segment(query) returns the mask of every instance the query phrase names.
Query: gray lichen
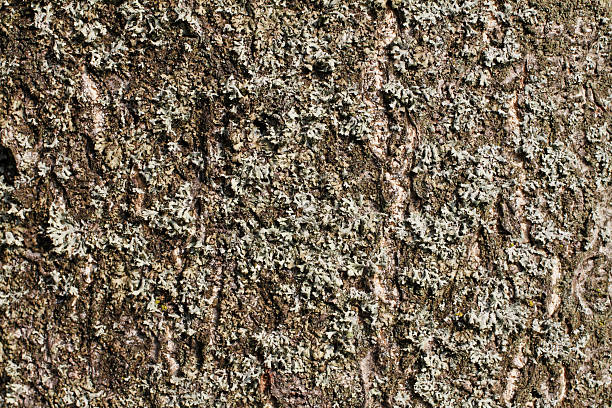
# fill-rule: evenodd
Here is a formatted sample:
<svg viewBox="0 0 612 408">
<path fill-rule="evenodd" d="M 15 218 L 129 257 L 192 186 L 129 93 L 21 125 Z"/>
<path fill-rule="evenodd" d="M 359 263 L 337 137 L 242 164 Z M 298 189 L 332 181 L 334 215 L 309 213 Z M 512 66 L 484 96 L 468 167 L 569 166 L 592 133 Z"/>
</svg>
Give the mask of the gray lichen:
<svg viewBox="0 0 612 408">
<path fill-rule="evenodd" d="M 0 321 L 0 406 L 371 407 L 596 407 L 612 405 L 612 235 L 610 111 L 612 100 L 610 1 L 520 1 L 312 0 L 50 1 L 1 1 L 0 7 Z"/>
</svg>

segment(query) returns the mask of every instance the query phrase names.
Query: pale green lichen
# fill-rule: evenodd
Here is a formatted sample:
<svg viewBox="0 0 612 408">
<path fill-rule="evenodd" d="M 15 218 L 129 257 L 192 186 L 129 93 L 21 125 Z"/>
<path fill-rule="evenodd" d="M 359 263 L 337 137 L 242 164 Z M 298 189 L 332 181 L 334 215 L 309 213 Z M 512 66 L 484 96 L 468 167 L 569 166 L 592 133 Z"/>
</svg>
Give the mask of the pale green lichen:
<svg viewBox="0 0 612 408">
<path fill-rule="evenodd" d="M 0 230 L 0 399 L 10 406 L 242 406 L 405 407 L 606 406 L 610 401 L 610 182 L 612 155 L 610 139 L 610 20 L 601 1 L 418 1 L 414 0 L 216 1 L 0 1 Z"/>
</svg>

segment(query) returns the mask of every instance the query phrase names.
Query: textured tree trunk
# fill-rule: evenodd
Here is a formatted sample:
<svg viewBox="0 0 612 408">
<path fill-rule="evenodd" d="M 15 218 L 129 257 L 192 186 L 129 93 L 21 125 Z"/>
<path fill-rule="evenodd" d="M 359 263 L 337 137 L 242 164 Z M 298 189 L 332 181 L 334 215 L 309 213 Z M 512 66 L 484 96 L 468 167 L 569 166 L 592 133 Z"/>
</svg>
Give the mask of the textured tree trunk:
<svg viewBox="0 0 612 408">
<path fill-rule="evenodd" d="M 609 1 L 486 1 L 349 0 L 3 1 L 0 9 L 0 406 L 63 407 L 600 407 L 612 405 L 612 273 L 611 10 Z"/>
</svg>

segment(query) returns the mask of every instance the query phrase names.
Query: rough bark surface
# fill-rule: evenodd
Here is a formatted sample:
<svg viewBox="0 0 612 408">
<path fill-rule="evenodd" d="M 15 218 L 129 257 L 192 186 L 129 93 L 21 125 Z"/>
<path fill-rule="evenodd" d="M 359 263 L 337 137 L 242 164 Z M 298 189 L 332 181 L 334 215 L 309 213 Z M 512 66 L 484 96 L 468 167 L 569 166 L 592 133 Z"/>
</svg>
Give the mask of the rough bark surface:
<svg viewBox="0 0 612 408">
<path fill-rule="evenodd" d="M 430 1 L 418 0 L 130 0 L 0 1 L 0 406 L 41 407 L 604 407 L 612 405 L 612 128 L 611 4 L 609 0 Z"/>
</svg>

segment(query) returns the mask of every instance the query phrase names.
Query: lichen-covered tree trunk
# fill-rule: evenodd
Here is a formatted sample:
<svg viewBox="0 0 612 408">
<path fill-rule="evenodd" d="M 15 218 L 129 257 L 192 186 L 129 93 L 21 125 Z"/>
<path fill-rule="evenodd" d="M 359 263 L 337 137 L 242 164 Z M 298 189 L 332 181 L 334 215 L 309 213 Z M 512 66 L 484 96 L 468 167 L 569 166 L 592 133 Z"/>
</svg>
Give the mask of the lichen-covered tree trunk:
<svg viewBox="0 0 612 408">
<path fill-rule="evenodd" d="M 612 126 L 611 3 L 607 0 L 430 1 L 418 0 L 32 0 L 0 0 L 0 407 L 533 407 L 604 407 L 612 405 Z"/>
</svg>

